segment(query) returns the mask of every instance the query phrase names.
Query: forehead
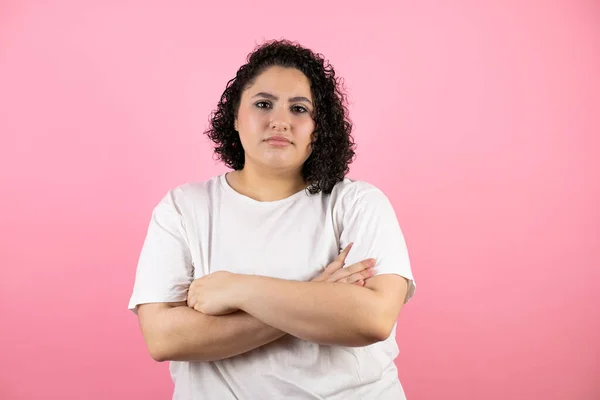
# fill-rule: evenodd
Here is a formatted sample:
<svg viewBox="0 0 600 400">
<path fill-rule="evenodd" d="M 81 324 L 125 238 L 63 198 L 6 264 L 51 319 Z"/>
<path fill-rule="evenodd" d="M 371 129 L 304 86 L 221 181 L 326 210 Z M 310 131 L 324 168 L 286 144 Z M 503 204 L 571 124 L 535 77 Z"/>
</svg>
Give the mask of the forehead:
<svg viewBox="0 0 600 400">
<path fill-rule="evenodd" d="M 278 96 L 290 97 L 303 96 L 312 100 L 309 79 L 300 71 L 293 68 L 286 68 L 278 66 L 274 66 L 268 68 L 255 78 L 253 83 L 246 91 L 250 95 L 260 92 L 266 92 Z"/>
</svg>

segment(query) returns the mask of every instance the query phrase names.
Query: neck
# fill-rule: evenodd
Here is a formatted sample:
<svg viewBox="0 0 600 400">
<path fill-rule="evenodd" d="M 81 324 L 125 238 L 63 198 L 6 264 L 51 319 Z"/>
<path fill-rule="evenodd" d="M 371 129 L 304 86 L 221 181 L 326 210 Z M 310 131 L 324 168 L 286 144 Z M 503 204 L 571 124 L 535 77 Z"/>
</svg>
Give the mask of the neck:
<svg viewBox="0 0 600 400">
<path fill-rule="evenodd" d="M 284 199 L 306 188 L 307 185 L 302 176 L 300 171 L 257 171 L 256 169 L 245 166 L 242 170 L 232 172 L 227 175 L 230 186 L 239 193 L 258 201 L 275 201 Z"/>
</svg>

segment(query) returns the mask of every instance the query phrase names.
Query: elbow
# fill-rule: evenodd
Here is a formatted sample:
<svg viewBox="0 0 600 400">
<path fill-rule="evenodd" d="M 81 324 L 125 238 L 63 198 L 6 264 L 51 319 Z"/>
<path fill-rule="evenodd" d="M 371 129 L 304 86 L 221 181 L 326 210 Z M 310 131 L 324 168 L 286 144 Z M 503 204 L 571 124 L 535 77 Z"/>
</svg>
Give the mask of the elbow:
<svg viewBox="0 0 600 400">
<path fill-rule="evenodd" d="M 177 348 L 177 340 L 175 340 L 177 336 L 175 330 L 170 310 L 177 307 L 169 304 L 145 304 L 140 306 L 138 313 L 139 320 L 142 333 L 148 352 L 152 359 L 158 362 L 171 361 L 175 355 Z"/>
<path fill-rule="evenodd" d="M 163 362 L 171 360 L 172 357 L 169 354 L 166 348 L 159 343 L 153 342 L 148 342 L 147 346 L 149 353 L 153 360 L 159 362 Z"/>
<path fill-rule="evenodd" d="M 397 319 L 385 316 L 381 316 L 371 325 L 373 329 L 371 330 L 370 335 L 370 339 L 371 343 L 375 343 L 384 341 L 388 339 L 392 333 L 394 327 Z"/>
<path fill-rule="evenodd" d="M 339 340 L 331 342 L 327 341 L 316 341 L 317 343 L 326 344 L 334 344 L 352 347 L 363 347 L 387 340 L 390 336 L 393 328 L 393 325 L 383 323 L 377 320 L 373 320 L 368 325 L 364 325 L 360 327 L 356 334 L 349 337 L 345 337 L 341 343 Z"/>
<path fill-rule="evenodd" d="M 387 340 L 391 334 L 391 330 L 389 330 L 385 327 L 380 327 L 373 325 L 367 331 L 363 331 L 359 336 L 356 336 L 351 340 L 346 343 L 342 343 L 343 345 L 353 347 L 362 347 L 371 345 L 380 342 Z"/>
<path fill-rule="evenodd" d="M 372 312 L 366 319 L 364 314 L 359 320 L 356 332 L 358 334 L 354 336 L 356 341 L 351 344 L 345 344 L 354 347 L 361 347 L 366 346 L 387 340 L 393 332 L 396 322 L 396 316 L 385 310 L 380 310 L 377 312 Z"/>
<path fill-rule="evenodd" d="M 390 336 L 390 332 L 385 329 L 374 329 L 369 330 L 364 336 L 362 342 L 357 346 L 365 346 L 373 344 L 384 341 Z"/>
<path fill-rule="evenodd" d="M 379 342 L 387 340 L 390 336 L 392 332 L 393 328 L 393 323 L 391 326 L 388 324 L 384 324 L 375 332 L 374 333 L 374 342 Z"/>
<path fill-rule="evenodd" d="M 153 360 L 159 362 L 172 361 L 175 355 L 174 353 L 175 349 L 172 345 L 173 341 L 172 339 L 165 335 L 161 335 L 157 332 L 154 332 L 151 336 L 146 338 L 146 344 L 149 354 Z"/>
<path fill-rule="evenodd" d="M 169 361 L 170 359 L 166 352 L 162 351 L 162 349 L 155 349 L 149 348 L 149 351 L 150 355 L 154 361 L 158 362 L 162 362 Z"/>
</svg>

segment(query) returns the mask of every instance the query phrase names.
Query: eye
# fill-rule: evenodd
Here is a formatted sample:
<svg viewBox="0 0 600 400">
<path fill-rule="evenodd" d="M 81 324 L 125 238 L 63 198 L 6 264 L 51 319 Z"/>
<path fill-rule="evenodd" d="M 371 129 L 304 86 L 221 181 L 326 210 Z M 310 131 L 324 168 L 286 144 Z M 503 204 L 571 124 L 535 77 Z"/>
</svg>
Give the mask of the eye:
<svg viewBox="0 0 600 400">
<path fill-rule="evenodd" d="M 271 103 L 267 101 L 259 101 L 255 103 L 256 108 L 267 109 L 271 108 Z"/>
<path fill-rule="evenodd" d="M 299 114 L 308 112 L 308 110 L 303 106 L 298 105 L 294 105 L 293 107 L 292 105 L 292 111 L 295 113 Z"/>
</svg>

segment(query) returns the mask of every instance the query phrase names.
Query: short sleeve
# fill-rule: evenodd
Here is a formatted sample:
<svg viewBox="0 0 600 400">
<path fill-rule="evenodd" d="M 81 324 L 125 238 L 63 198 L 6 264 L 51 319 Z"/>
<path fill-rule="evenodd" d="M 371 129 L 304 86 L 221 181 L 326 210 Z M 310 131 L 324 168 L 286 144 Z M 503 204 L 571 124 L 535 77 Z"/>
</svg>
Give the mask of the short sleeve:
<svg viewBox="0 0 600 400">
<path fill-rule="evenodd" d="M 188 241 L 184 221 L 176 205 L 171 190 L 153 209 L 147 232 L 138 261 L 133 291 L 128 308 L 136 314 L 138 305 L 146 303 L 177 302 L 186 301 L 188 289 L 193 279 L 193 269 Z"/>
<path fill-rule="evenodd" d="M 386 195 L 379 189 L 363 182 L 354 182 L 352 190 L 342 197 L 342 225 L 340 235 L 340 245 L 342 250 L 351 242 L 355 243 L 346 259 L 346 265 L 350 265 L 368 258 L 376 259 L 375 275 L 396 274 L 405 277 L 409 284 L 405 303 L 414 295 L 416 285 L 413 276 L 407 246 L 394 209 Z"/>
</svg>

